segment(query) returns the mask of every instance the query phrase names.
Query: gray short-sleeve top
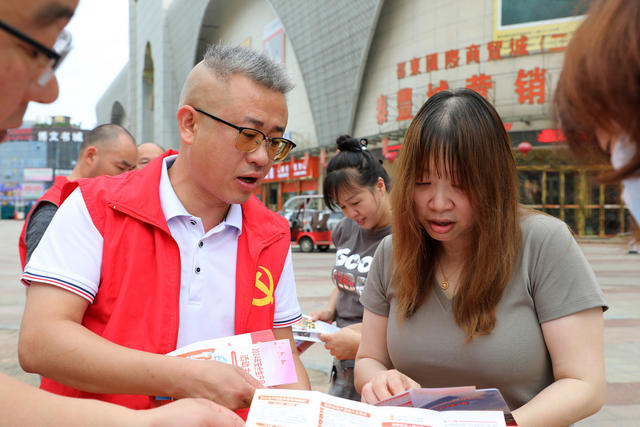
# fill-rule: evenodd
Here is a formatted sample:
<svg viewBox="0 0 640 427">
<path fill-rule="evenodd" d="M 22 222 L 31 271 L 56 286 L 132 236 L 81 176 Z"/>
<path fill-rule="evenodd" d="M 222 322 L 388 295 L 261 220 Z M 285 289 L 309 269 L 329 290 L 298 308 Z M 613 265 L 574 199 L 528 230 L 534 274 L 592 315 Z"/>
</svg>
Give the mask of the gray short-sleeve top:
<svg viewBox="0 0 640 427">
<path fill-rule="evenodd" d="M 603 294 L 592 270 L 577 243 L 564 223 L 556 218 L 539 214 L 531 214 L 523 217 L 521 224 L 523 239 L 520 258 L 496 310 L 497 324 L 489 335 L 475 336 L 472 341 L 466 344 L 463 330 L 458 327 L 452 311 L 452 301 L 445 296 L 437 283 L 425 284 L 431 288 L 426 300 L 412 316 L 399 324 L 390 271 L 392 236 L 385 237 L 376 252 L 361 300 L 364 307 L 373 312 L 388 317 L 387 336 L 388 352 L 394 368 L 414 379 L 424 387 L 441 387 L 473 385 L 479 388 L 499 388 L 512 411 L 521 406 L 554 381 L 550 357 L 545 344 L 540 324 L 594 307 L 607 308 Z"/>
<path fill-rule="evenodd" d="M 359 301 L 360 296 L 365 284 L 366 278 L 370 268 L 375 251 L 381 240 L 391 232 L 391 226 L 370 230 L 360 227 L 356 222 L 349 218 L 344 218 L 336 226 L 331 235 L 336 251 L 336 259 L 331 274 L 332 281 L 339 291 L 336 307 L 336 323 L 339 328 L 362 322 L 363 308 Z"/>
</svg>

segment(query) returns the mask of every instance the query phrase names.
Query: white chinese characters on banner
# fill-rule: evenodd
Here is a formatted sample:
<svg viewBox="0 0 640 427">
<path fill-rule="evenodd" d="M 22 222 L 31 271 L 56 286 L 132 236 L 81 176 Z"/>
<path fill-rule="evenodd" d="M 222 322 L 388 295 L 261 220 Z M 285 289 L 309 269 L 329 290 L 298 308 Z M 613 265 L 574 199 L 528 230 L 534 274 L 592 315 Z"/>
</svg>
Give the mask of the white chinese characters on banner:
<svg viewBox="0 0 640 427">
<path fill-rule="evenodd" d="M 83 142 L 84 138 L 84 135 L 82 131 L 65 131 L 45 130 L 41 130 L 37 132 L 37 141 L 44 142 Z"/>
<path fill-rule="evenodd" d="M 290 164 L 286 163 L 281 164 L 277 165 L 276 170 L 276 178 L 279 179 L 285 179 L 289 178 Z"/>
</svg>

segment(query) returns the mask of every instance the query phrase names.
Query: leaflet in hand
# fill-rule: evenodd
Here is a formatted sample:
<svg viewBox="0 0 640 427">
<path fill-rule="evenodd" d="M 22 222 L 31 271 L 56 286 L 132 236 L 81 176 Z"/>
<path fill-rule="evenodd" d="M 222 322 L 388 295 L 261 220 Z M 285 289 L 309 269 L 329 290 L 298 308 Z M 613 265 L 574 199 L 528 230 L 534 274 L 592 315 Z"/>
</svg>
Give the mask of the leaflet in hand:
<svg viewBox="0 0 640 427">
<path fill-rule="evenodd" d="M 458 411 L 438 412 L 426 409 L 406 407 L 381 407 L 332 396 L 316 391 L 311 391 L 276 389 L 258 389 L 254 396 L 246 424 L 247 426 L 298 427 L 310 426 L 337 427 L 372 427 L 436 427 L 440 426 L 473 427 L 480 425 L 484 427 L 492 427 L 505 426 L 503 415 L 501 411 Z"/>
<path fill-rule="evenodd" d="M 338 327 L 320 320 L 313 321 L 309 316 L 303 315 L 302 319 L 298 322 L 291 326 L 295 341 L 302 341 L 321 342 L 319 335 L 322 334 L 329 334 L 337 332 L 341 329 Z"/>
<path fill-rule="evenodd" d="M 276 340 L 271 330 L 266 330 L 210 340 L 200 341 L 180 348 L 167 354 L 168 356 L 186 357 L 199 360 L 214 360 L 240 367 L 255 378 L 265 386 L 272 386 L 297 382 L 297 377 L 289 340 Z"/>
<path fill-rule="evenodd" d="M 438 411 L 454 411 L 461 410 L 470 411 L 479 410 L 484 411 L 488 410 L 493 411 L 498 410 L 503 412 L 505 421 L 509 425 L 517 425 L 510 411 L 499 390 L 494 388 L 486 389 L 476 389 L 475 386 L 467 386 L 463 387 L 439 388 L 429 388 L 411 389 L 405 392 L 376 403 L 377 406 L 402 406 L 422 408 Z"/>
</svg>

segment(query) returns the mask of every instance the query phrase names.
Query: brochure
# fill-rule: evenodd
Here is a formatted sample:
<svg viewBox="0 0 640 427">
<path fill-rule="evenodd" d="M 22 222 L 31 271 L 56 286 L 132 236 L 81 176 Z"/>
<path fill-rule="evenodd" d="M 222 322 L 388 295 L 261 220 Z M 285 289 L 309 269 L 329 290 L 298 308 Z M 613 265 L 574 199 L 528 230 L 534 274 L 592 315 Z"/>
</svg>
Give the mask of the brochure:
<svg viewBox="0 0 640 427">
<path fill-rule="evenodd" d="M 317 427 L 467 427 L 492 427 L 505 426 L 503 414 L 499 411 L 456 411 L 438 412 L 421 408 L 376 406 L 332 396 L 316 391 L 288 390 L 284 389 L 258 389 L 254 396 L 246 424 L 247 426 L 298 427 L 310 426 Z"/>
<path fill-rule="evenodd" d="M 510 411 L 499 390 L 494 388 L 486 389 L 476 389 L 475 386 L 467 386 L 463 387 L 439 388 L 429 388 L 411 389 L 405 392 L 376 403 L 377 406 L 401 406 L 423 408 L 441 412 L 446 411 L 455 411 L 459 410 L 470 411 L 479 410 L 502 411 L 507 425 L 517 425 Z"/>
<path fill-rule="evenodd" d="M 271 330 L 265 330 L 250 333 L 215 339 L 201 341 L 182 347 L 167 354 L 168 356 L 185 357 L 198 360 L 214 360 L 239 366 L 265 386 L 271 386 L 294 383 L 298 381 L 289 340 L 276 340 Z"/>
<path fill-rule="evenodd" d="M 340 328 L 331 324 L 319 320 L 313 321 L 309 315 L 303 315 L 302 319 L 298 322 L 291 326 L 295 341 L 302 341 L 321 342 L 319 335 L 322 334 L 329 334 L 337 332 L 341 329 Z"/>
</svg>

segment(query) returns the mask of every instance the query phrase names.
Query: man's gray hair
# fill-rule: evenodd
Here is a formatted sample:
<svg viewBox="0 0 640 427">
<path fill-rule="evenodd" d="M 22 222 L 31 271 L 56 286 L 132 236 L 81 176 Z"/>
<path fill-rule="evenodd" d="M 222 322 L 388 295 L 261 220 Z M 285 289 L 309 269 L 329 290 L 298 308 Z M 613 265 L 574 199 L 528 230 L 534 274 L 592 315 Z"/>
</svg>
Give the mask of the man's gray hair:
<svg viewBox="0 0 640 427">
<path fill-rule="evenodd" d="M 253 49 L 241 46 L 209 45 L 203 59 L 205 66 L 214 72 L 218 78 L 226 82 L 232 75 L 237 73 L 245 76 L 257 83 L 271 90 L 285 94 L 293 89 L 294 85 L 290 77 L 284 68 L 266 55 Z"/>
</svg>

